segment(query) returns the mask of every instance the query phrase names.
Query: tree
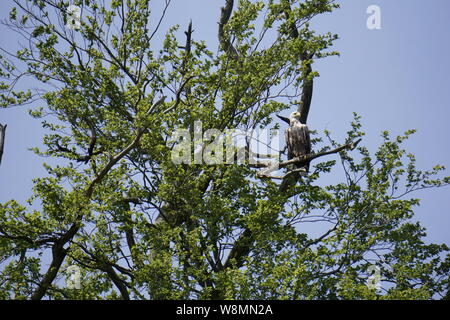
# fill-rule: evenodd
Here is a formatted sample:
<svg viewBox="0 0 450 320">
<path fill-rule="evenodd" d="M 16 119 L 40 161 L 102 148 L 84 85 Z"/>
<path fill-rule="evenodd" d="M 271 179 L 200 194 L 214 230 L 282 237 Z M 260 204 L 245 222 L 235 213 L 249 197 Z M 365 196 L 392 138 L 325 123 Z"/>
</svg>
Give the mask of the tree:
<svg viewBox="0 0 450 320">
<path fill-rule="evenodd" d="M 284 176 L 272 176 L 273 166 L 252 151 L 250 139 L 242 150 L 246 157 L 244 163 L 195 164 L 173 163 L 173 150 L 177 144 L 170 138 L 177 128 L 185 128 L 191 134 L 199 121 L 203 131 L 237 129 L 248 131 L 279 128 L 275 115 L 285 110 L 299 109 L 305 123 L 310 111 L 314 78 L 313 61 L 338 54 L 330 49 L 337 36 L 333 34 L 316 34 L 308 24 L 314 17 L 339 7 L 333 0 L 225 1 L 219 16 L 217 55 L 213 53 L 206 43 L 195 38 L 193 22 L 180 35 L 178 26 L 169 28 L 162 40 L 158 37 L 169 1 L 158 18 L 151 10 L 153 3 L 147 0 L 113 0 L 106 4 L 100 1 L 14 0 L 15 5 L 5 23 L 30 45 L 15 52 L 1 51 L 2 108 L 38 101 L 44 106 L 32 109 L 31 115 L 42 120 L 47 132 L 43 139 L 45 149 L 34 148 L 37 154 L 59 160 L 55 165 L 44 164 L 49 176 L 35 179 L 32 197 L 26 206 L 13 200 L 0 204 L 0 297 L 22 299 L 166 299 L 199 298 L 317 299 L 344 298 L 427 299 L 448 295 L 448 274 L 450 266 L 446 245 L 424 244 L 424 227 L 411 221 L 420 199 L 410 198 L 413 191 L 449 185 L 450 178 L 439 178 L 443 166 L 424 171 L 416 168 L 414 156 L 403 149 L 402 144 L 414 131 L 393 138 L 383 131 L 384 141 L 375 153 L 358 144 L 364 135 L 359 115 L 354 115 L 346 140 L 339 143 L 327 132 L 314 138 L 314 154 L 279 164 Z M 323 185 L 317 179 L 338 170 L 338 163 L 346 174 L 340 184 Z M 13 85 L 26 75 L 40 83 L 39 89 L 15 90 Z M 290 165 L 313 160 L 308 177 L 301 177 Z M 328 229 L 318 237 L 307 233 L 307 222 L 321 223 Z M 373 275 L 369 269 L 379 273 L 382 286 L 380 290 L 367 284 Z M 66 285 L 71 272 L 78 272 L 81 288 Z M 201 155 L 208 145 L 207 141 L 199 144 Z M 211 134 L 208 139 L 217 140 L 220 134 Z"/>
</svg>

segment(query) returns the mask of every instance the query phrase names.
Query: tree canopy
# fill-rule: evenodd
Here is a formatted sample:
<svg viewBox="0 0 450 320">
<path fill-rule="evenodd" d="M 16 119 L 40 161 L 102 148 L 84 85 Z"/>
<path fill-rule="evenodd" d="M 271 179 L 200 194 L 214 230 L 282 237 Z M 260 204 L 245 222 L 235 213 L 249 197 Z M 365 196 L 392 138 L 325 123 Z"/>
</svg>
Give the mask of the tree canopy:
<svg viewBox="0 0 450 320">
<path fill-rule="evenodd" d="M 416 158 L 402 146 L 415 130 L 395 137 L 383 130 L 383 143 L 372 153 L 364 144 L 363 122 L 357 114 L 341 127 L 348 133 L 345 141 L 335 141 L 331 132 L 313 133 L 313 154 L 293 162 L 312 161 L 309 175 L 300 177 L 279 152 L 281 177 L 260 173 L 272 165 L 251 150 L 251 140 L 243 149 L 244 161 L 229 163 L 174 163 L 172 134 L 181 127 L 194 136 L 195 123 L 201 123 L 202 130 L 275 131 L 282 127 L 275 115 L 285 111 L 299 110 L 306 124 L 310 111 L 315 76 L 314 61 L 339 54 L 331 48 L 338 36 L 332 33 L 318 34 L 309 27 L 315 17 L 338 8 L 337 0 L 269 0 L 265 1 L 225 0 L 217 18 L 217 43 L 211 44 L 195 37 L 195 22 L 187 22 L 163 31 L 161 27 L 172 1 L 166 0 L 158 12 L 155 0 L 73 0 L 13 0 L 15 5 L 4 22 L 26 45 L 14 52 L 0 49 L 0 107 L 9 108 L 34 103 L 30 115 L 41 120 L 46 132 L 42 147 L 33 150 L 42 157 L 56 159 L 54 164 L 44 164 L 49 175 L 34 179 L 33 195 L 25 205 L 13 200 L 0 204 L 0 299 L 425 299 L 449 297 L 450 258 L 446 244 L 425 244 L 425 229 L 412 219 L 419 199 L 412 197 L 414 191 L 449 185 L 450 177 L 442 177 L 442 165 L 424 171 L 416 167 Z M 320 178 L 344 170 L 341 183 L 325 185 Z M 17 91 L 14 85 L 24 77 L 34 78 L 36 86 Z M 324 231 L 318 236 L 307 231 L 311 223 L 320 224 Z M 203 155 L 213 135 L 196 152 Z M 375 274 L 378 278 L 379 286 L 369 285 Z"/>
</svg>

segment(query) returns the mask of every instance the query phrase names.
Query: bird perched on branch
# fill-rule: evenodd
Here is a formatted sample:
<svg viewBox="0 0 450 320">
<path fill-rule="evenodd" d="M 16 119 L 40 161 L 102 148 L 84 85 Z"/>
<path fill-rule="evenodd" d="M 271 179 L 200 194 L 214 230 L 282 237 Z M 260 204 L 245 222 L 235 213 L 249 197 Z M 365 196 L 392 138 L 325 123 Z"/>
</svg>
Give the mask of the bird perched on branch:
<svg viewBox="0 0 450 320">
<path fill-rule="evenodd" d="M 285 134 L 285 138 L 286 144 L 288 151 L 288 160 L 298 157 L 306 155 L 311 153 L 311 146 L 310 135 L 309 130 L 306 124 L 301 123 L 301 112 L 295 111 L 290 115 L 289 119 L 278 115 L 278 117 L 289 124 L 289 128 L 286 129 Z M 304 169 L 305 173 L 309 172 L 309 163 L 305 164 L 296 164 L 297 169 Z"/>
</svg>

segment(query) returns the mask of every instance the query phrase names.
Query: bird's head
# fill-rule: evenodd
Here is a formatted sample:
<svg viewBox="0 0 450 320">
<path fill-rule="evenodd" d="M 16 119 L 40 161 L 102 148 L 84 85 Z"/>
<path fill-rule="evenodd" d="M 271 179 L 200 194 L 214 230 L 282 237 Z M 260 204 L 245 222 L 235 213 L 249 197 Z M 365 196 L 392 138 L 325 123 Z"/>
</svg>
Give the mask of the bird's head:
<svg viewBox="0 0 450 320">
<path fill-rule="evenodd" d="M 300 120 L 301 116 L 301 113 L 297 111 L 293 112 L 292 112 L 290 116 L 290 119 L 293 119 Z"/>
</svg>

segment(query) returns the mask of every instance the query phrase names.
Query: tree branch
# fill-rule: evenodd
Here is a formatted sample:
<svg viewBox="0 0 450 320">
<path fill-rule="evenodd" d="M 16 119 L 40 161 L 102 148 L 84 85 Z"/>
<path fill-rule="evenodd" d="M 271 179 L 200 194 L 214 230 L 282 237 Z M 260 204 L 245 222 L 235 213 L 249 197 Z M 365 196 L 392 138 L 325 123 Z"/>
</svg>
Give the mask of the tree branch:
<svg viewBox="0 0 450 320">
<path fill-rule="evenodd" d="M 303 85 L 301 99 L 299 103 L 297 111 L 301 114 L 300 122 L 306 124 L 311 104 L 313 92 L 313 78 L 310 76 L 312 72 L 311 62 L 307 61 L 306 68 L 303 74 Z M 295 39 L 300 37 L 295 21 L 292 21 L 290 25 L 289 24 L 290 36 Z M 301 61 L 306 61 L 312 59 L 315 53 L 310 53 L 305 50 L 305 51 L 301 57 Z M 290 18 L 291 8 L 289 3 L 287 3 L 284 11 L 287 22 Z"/>
<path fill-rule="evenodd" d="M 108 274 L 108 275 L 112 282 L 113 282 L 120 292 L 124 300 L 130 300 L 130 298 L 127 287 L 124 280 L 121 279 L 114 270 L 112 266 L 108 264 L 101 268 L 101 269 Z"/>
<path fill-rule="evenodd" d="M 31 299 L 36 300 L 41 300 L 54 280 L 69 250 L 64 248 L 64 245 L 72 239 L 78 231 L 80 227 L 80 222 L 82 218 L 83 214 L 79 213 L 77 217 L 77 221 L 56 241 L 52 248 L 53 258 L 50 266 L 43 278 L 38 287 L 32 295 Z M 137 146 L 147 127 L 143 127 L 139 129 L 138 128 L 136 136 L 131 143 L 115 156 L 110 159 L 110 160 L 100 172 L 91 182 L 86 190 L 84 195 L 87 200 L 91 199 L 95 185 L 102 181 L 105 176 L 106 176 L 113 166 L 129 153 L 133 148 Z M 149 110 L 149 112 L 155 108 L 164 101 L 164 97 L 156 102 Z"/>
<path fill-rule="evenodd" d="M 226 0 L 225 6 L 221 8 L 221 16 L 219 22 L 219 30 L 218 34 L 220 45 L 222 49 L 223 50 L 228 53 L 234 58 L 238 58 L 238 53 L 235 47 L 234 47 L 229 39 L 225 37 L 224 27 L 228 22 L 231 16 L 234 3 L 234 0 Z"/>
<path fill-rule="evenodd" d="M 181 101 L 181 95 L 184 89 L 187 84 L 194 76 L 190 76 L 185 80 L 177 91 L 176 94 L 176 98 L 174 104 L 170 107 L 166 109 L 163 113 L 165 114 L 170 112 L 178 107 L 178 106 Z"/>
<path fill-rule="evenodd" d="M 266 163 L 262 162 L 255 165 L 261 167 L 268 167 L 260 171 L 257 174 L 258 177 L 271 177 L 269 174 L 272 172 L 288 166 L 294 164 L 303 165 L 301 164 L 306 164 L 315 159 L 324 156 L 341 152 L 343 150 L 352 150 L 356 148 L 356 147 L 362 139 L 358 139 L 357 141 L 344 145 L 328 151 L 317 153 L 313 153 L 305 155 L 300 157 L 296 157 L 292 159 L 278 163 Z"/>
<path fill-rule="evenodd" d="M 223 268 L 226 269 L 235 266 L 238 268 L 242 267 L 243 263 L 244 263 L 244 259 L 250 252 L 251 247 L 253 243 L 253 232 L 247 228 L 238 239 L 235 243 L 233 247 L 228 256 Z"/>
<path fill-rule="evenodd" d="M 0 164 L 1 164 L 3 153 L 4 148 L 4 144 L 6 129 L 7 125 L 1 125 L 0 123 Z"/>
</svg>

